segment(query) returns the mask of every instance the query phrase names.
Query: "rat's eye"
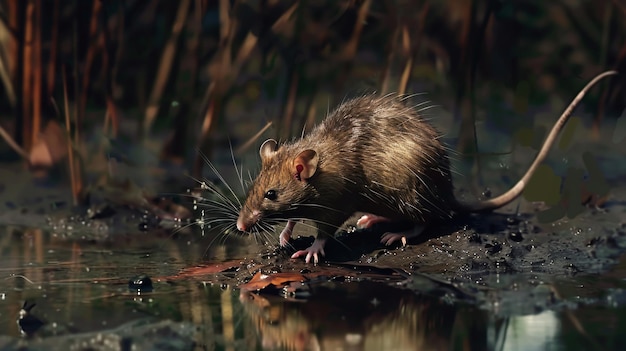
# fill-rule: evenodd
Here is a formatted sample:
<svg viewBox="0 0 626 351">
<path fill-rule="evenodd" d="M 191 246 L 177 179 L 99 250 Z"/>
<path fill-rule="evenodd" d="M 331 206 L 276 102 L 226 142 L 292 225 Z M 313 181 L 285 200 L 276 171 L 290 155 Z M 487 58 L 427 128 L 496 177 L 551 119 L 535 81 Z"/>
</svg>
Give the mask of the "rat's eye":
<svg viewBox="0 0 626 351">
<path fill-rule="evenodd" d="M 275 190 L 269 190 L 265 193 L 264 197 L 272 201 L 276 200 L 277 196 L 277 194 Z"/>
</svg>

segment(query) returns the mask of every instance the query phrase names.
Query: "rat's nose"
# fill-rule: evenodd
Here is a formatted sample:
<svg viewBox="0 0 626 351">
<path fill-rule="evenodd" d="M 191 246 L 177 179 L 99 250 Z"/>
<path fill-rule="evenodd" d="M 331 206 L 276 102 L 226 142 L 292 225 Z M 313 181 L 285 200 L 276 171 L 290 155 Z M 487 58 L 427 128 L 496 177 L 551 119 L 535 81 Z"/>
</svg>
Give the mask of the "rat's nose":
<svg viewBox="0 0 626 351">
<path fill-rule="evenodd" d="M 238 230 L 245 232 L 253 227 L 258 222 L 261 215 L 259 210 L 255 210 L 250 213 L 241 212 L 238 218 L 236 225 Z"/>
<path fill-rule="evenodd" d="M 246 226 L 241 218 L 238 218 L 236 225 L 238 230 L 244 232 L 247 230 Z"/>
</svg>

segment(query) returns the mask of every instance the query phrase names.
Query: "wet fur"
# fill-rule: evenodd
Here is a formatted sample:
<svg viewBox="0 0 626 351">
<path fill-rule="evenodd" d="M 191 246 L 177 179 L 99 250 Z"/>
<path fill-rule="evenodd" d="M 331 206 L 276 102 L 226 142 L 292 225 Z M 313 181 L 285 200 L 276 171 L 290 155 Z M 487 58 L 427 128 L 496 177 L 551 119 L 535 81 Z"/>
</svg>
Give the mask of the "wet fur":
<svg viewBox="0 0 626 351">
<path fill-rule="evenodd" d="M 450 206 L 455 204 L 447 154 L 437 131 L 411 108 L 398 98 L 393 96 L 380 97 L 369 95 L 351 100 L 341 105 L 313 130 L 301 139 L 280 145 L 274 154 L 262 157 L 261 171 L 251 187 L 242 211 L 261 210 L 260 218 L 269 219 L 306 218 L 316 220 L 321 231 L 330 236 L 355 212 L 369 212 L 392 219 L 423 223 L 450 217 L 454 208 Z M 300 152 L 309 149 L 315 150 L 320 158 L 316 174 L 306 182 L 295 180 L 292 161 Z M 265 192 L 271 189 L 278 191 L 276 201 L 270 201 L 264 198 Z"/>
</svg>

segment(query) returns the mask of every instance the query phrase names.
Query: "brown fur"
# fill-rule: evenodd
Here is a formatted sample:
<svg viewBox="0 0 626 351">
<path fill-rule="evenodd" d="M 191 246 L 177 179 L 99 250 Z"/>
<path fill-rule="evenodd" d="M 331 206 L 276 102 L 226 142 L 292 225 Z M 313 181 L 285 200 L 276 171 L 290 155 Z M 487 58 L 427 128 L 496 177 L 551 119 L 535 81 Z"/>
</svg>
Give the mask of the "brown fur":
<svg viewBox="0 0 626 351">
<path fill-rule="evenodd" d="M 455 201 L 453 197 L 448 158 L 437 131 L 412 109 L 407 107 L 397 97 L 378 97 L 370 95 L 354 99 L 343 104 L 307 135 L 302 139 L 280 145 L 273 155 L 262 156 L 261 171 L 251 187 L 241 215 L 253 209 L 261 209 L 261 218 L 308 218 L 328 223 L 319 228 L 330 235 L 356 211 L 369 212 L 393 219 L 425 223 L 435 219 L 450 217 Z M 295 180 L 292 161 L 301 151 L 314 149 L 319 157 L 318 169 L 314 176 L 306 182 Z M 277 201 L 269 201 L 263 197 L 270 188 L 277 191 Z"/>
</svg>

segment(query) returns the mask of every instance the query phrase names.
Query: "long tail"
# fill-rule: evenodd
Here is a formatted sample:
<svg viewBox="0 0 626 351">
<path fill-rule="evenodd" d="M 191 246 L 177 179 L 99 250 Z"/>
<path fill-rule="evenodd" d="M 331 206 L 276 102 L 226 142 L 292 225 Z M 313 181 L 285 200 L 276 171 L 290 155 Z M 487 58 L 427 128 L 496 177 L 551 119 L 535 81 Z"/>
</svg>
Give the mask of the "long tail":
<svg viewBox="0 0 626 351">
<path fill-rule="evenodd" d="M 491 199 L 485 200 L 479 202 L 466 204 L 459 204 L 462 210 L 473 212 L 488 211 L 499 208 L 509 203 L 515 199 L 520 195 L 540 164 L 545 160 L 558 135 L 576 107 L 590 89 L 601 80 L 605 77 L 618 74 L 618 71 L 607 71 L 598 75 L 585 86 L 571 102 L 556 122 L 544 142 L 540 150 L 536 156 L 533 162 L 521 179 L 513 187 L 503 194 Z"/>
</svg>

